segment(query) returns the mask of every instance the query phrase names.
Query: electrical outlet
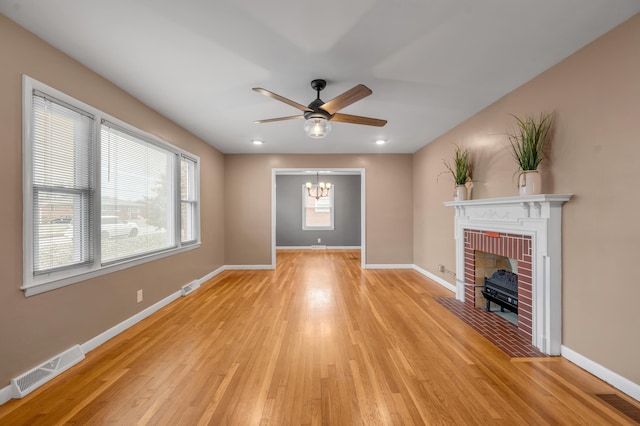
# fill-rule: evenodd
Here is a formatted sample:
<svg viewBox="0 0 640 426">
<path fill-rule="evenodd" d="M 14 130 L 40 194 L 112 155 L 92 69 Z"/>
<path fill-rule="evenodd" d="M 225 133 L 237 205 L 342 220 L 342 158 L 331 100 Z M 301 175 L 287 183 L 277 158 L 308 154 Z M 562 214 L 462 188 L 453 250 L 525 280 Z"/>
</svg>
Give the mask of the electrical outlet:
<svg viewBox="0 0 640 426">
<path fill-rule="evenodd" d="M 320 243 L 321 243 L 321 238 L 317 238 L 317 242 Z"/>
<path fill-rule="evenodd" d="M 442 273 L 444 273 L 446 269 L 445 269 L 444 265 L 438 265 L 438 271 Z"/>
<path fill-rule="evenodd" d="M 143 290 L 141 289 L 137 291 L 137 303 L 138 303 L 142 302 L 143 298 Z"/>
</svg>

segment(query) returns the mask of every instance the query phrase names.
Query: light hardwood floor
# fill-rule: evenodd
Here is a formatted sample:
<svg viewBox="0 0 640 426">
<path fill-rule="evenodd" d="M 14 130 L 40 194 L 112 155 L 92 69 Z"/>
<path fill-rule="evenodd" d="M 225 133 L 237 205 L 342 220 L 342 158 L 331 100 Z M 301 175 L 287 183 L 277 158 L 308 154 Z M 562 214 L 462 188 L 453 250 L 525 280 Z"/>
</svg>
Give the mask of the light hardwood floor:
<svg viewBox="0 0 640 426">
<path fill-rule="evenodd" d="M 619 392 L 562 358 L 511 359 L 432 299 L 453 294 L 411 270 L 361 270 L 358 251 L 279 251 L 276 271 L 225 271 L 187 297 L 178 300 L 88 354 L 86 360 L 23 399 L 10 401 L 0 408 L 0 425 L 74 424 L 235 425 L 333 424 L 338 425 L 447 424 L 598 425 L 635 424 L 594 395 Z"/>
</svg>

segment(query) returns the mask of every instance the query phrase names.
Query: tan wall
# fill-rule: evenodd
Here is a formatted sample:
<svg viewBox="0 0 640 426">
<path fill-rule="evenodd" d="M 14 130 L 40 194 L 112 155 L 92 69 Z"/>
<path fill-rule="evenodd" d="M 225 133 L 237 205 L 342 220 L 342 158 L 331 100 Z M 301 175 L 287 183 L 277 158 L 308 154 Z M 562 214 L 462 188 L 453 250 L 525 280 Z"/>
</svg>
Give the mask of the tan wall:
<svg viewBox="0 0 640 426">
<path fill-rule="evenodd" d="M 640 383 L 640 341 L 638 334 L 640 323 L 637 306 L 640 299 L 640 286 L 635 279 L 635 267 L 640 257 L 640 229 L 636 218 L 640 203 L 636 182 L 640 161 L 640 14 L 636 16 L 508 95 L 417 152 L 414 157 L 414 260 L 417 265 L 437 274 L 437 263 L 455 269 L 452 209 L 444 207 L 441 202 L 452 199 L 452 183 L 442 179 L 436 183 L 437 174 L 443 170 L 441 158 L 451 158 L 453 143 L 469 147 L 476 159 L 474 199 L 518 195 L 513 181 L 514 163 L 505 147 L 507 143 L 504 133 L 514 123 L 509 113 L 520 115 L 532 112 L 555 111 L 557 123 L 555 135 L 544 171 L 544 188 L 546 193 L 573 193 L 575 197 L 563 208 L 563 345 L 577 352 L 636 383 Z M 453 283 L 451 275 L 440 275 Z"/>
<path fill-rule="evenodd" d="M 9 384 L 9 380 L 75 344 L 81 344 L 179 289 L 183 285 L 216 269 L 224 263 L 224 230 L 222 201 L 224 170 L 224 159 L 220 153 L 161 116 L 110 83 L 0 15 L 0 143 L 2 147 L 0 158 L 0 174 L 2 207 L 0 211 L 1 237 L 0 258 L 0 389 Z M 22 74 L 26 74 L 67 94 L 200 156 L 202 185 L 201 202 L 203 245 L 198 249 L 27 298 L 19 288 L 22 283 L 22 196 L 21 137 Z M 144 301 L 136 305 L 136 292 L 139 288 L 144 290 Z"/>
<path fill-rule="evenodd" d="M 364 168 L 366 183 L 366 258 L 368 264 L 413 264 L 412 246 L 412 156 L 407 154 L 392 155 L 225 155 L 225 169 L 226 265 L 271 265 L 271 184 L 272 168 Z M 301 143 L 309 142 L 302 138 Z"/>
</svg>

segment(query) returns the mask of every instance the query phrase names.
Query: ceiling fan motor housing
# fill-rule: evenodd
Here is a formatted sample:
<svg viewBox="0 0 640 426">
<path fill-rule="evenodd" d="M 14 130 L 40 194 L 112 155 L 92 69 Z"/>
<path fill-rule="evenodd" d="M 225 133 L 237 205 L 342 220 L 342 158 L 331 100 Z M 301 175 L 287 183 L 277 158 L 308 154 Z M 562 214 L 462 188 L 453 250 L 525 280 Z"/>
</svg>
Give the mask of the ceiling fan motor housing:
<svg viewBox="0 0 640 426">
<path fill-rule="evenodd" d="M 322 109 L 321 110 L 321 106 L 325 103 L 320 99 L 320 93 L 326 86 L 326 80 L 322 79 L 316 79 L 311 81 L 311 87 L 317 91 L 317 98 L 307 106 L 313 111 L 306 111 L 303 115 L 306 120 L 314 118 L 321 118 L 329 120 L 333 117 L 333 114 L 330 114 Z"/>
<path fill-rule="evenodd" d="M 329 113 L 320 108 L 324 103 L 320 98 L 316 99 L 307 106 L 313 111 L 307 111 L 303 113 L 305 119 L 318 118 L 323 118 L 329 121 L 334 115 Z"/>
</svg>

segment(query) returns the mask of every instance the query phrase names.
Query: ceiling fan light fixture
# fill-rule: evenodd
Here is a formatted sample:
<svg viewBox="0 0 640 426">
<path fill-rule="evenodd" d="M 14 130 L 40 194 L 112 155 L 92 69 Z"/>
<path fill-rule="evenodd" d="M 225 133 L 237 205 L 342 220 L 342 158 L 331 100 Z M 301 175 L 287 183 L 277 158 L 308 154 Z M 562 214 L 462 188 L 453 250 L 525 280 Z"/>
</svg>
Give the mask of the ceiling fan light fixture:
<svg viewBox="0 0 640 426">
<path fill-rule="evenodd" d="M 255 123 L 267 123 L 302 118 L 306 119 L 304 127 L 305 131 L 309 137 L 316 138 L 323 138 L 327 136 L 331 129 L 330 120 L 346 123 L 381 127 L 385 125 L 388 121 L 372 118 L 340 113 L 338 111 L 372 94 L 372 90 L 362 84 L 359 84 L 327 102 L 322 101 L 320 97 L 320 93 L 326 86 L 326 80 L 320 79 L 316 79 L 311 82 L 311 88 L 317 92 L 317 98 L 307 106 L 298 103 L 262 88 L 256 87 L 252 89 L 258 93 L 289 105 L 303 112 L 303 114 L 299 115 L 260 120 L 255 121 Z"/>
<path fill-rule="evenodd" d="M 316 138 L 324 138 L 330 132 L 331 128 L 331 124 L 326 118 L 322 117 L 311 117 L 306 120 L 304 127 L 305 131 L 309 137 Z"/>
</svg>

